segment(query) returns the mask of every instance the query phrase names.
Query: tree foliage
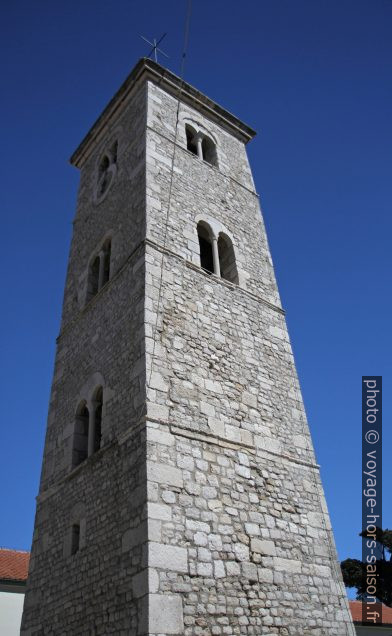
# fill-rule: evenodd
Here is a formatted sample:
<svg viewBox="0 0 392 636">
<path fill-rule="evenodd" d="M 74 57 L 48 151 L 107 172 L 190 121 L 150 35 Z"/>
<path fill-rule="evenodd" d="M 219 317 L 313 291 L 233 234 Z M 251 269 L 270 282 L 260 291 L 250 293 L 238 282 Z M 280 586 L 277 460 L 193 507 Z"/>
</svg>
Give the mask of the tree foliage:
<svg viewBox="0 0 392 636">
<path fill-rule="evenodd" d="M 392 608 L 392 530 L 376 528 L 376 538 L 378 545 L 380 554 L 380 558 L 376 560 L 377 584 L 377 600 Z M 341 568 L 344 582 L 346 587 L 351 588 L 356 588 L 357 592 L 356 596 L 358 600 L 362 600 L 366 594 L 367 578 L 368 574 L 365 563 L 359 560 L 349 558 L 341 562 Z M 368 539 L 368 536 L 365 530 L 359 534 L 364 540 Z"/>
</svg>

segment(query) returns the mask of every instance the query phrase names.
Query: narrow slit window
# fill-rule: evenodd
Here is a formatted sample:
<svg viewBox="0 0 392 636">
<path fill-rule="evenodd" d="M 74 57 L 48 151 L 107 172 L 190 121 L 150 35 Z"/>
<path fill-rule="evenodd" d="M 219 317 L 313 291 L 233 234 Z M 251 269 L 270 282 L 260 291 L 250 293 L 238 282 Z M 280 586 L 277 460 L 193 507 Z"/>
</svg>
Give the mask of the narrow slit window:
<svg viewBox="0 0 392 636">
<path fill-rule="evenodd" d="M 75 554 L 79 551 L 80 547 L 80 525 L 78 522 L 77 524 L 73 524 L 71 530 L 71 555 Z"/>
<path fill-rule="evenodd" d="M 96 295 L 98 291 L 99 287 L 99 278 L 100 260 L 99 256 L 96 256 L 92 263 L 90 268 L 90 272 L 88 288 L 88 295 L 89 299 Z"/>
<path fill-rule="evenodd" d="M 105 243 L 103 250 L 103 261 L 102 268 L 103 266 L 102 282 L 102 286 L 106 284 L 109 280 L 110 276 L 110 271 L 111 249 L 111 242 L 110 240 Z"/>
<path fill-rule="evenodd" d="M 99 388 L 96 393 L 95 402 L 95 418 L 94 441 L 94 452 L 98 451 L 101 447 L 102 429 L 102 418 L 103 396 L 103 392 L 102 388 Z"/>
<path fill-rule="evenodd" d="M 115 141 L 111 149 L 112 162 L 115 164 L 117 164 L 118 145 L 118 141 Z"/>
</svg>

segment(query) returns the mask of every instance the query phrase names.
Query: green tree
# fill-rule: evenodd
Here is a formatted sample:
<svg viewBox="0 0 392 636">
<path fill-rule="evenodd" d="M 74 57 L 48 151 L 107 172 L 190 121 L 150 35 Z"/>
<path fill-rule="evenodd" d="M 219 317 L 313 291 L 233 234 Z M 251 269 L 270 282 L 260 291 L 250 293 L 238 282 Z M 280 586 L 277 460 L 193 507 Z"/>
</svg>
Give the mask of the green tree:
<svg viewBox="0 0 392 636">
<path fill-rule="evenodd" d="M 392 608 L 392 530 L 376 528 L 376 538 L 380 552 L 380 558 L 376 560 L 377 584 L 377 600 Z M 346 587 L 351 588 L 356 588 L 357 592 L 356 599 L 361 600 L 365 597 L 367 581 L 366 580 L 367 575 L 366 564 L 359 560 L 349 558 L 341 562 L 341 568 L 344 582 Z M 365 530 L 359 534 L 364 540 L 368 539 L 368 536 Z"/>
</svg>

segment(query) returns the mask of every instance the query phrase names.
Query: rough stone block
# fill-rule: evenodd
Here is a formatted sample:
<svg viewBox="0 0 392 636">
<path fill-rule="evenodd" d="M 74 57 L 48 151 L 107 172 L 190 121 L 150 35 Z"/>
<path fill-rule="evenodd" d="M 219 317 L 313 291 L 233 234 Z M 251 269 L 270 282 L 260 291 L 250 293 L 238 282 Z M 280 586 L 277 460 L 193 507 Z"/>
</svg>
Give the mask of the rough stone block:
<svg viewBox="0 0 392 636">
<path fill-rule="evenodd" d="M 226 576 L 224 562 L 220 560 L 216 560 L 215 562 L 214 560 L 214 574 L 215 578 L 224 578 Z"/>
<path fill-rule="evenodd" d="M 253 563 L 249 562 L 245 562 L 241 564 L 241 566 L 242 576 L 252 582 L 258 581 L 258 575 L 257 566 Z"/>
<path fill-rule="evenodd" d="M 262 540 L 257 538 L 251 538 L 251 551 L 270 556 L 276 556 L 276 550 L 275 545 L 273 541 L 266 540 Z"/>
<path fill-rule="evenodd" d="M 272 570 L 268 568 L 258 568 L 258 577 L 260 582 L 263 583 L 273 583 L 273 577 L 274 575 Z"/>
<path fill-rule="evenodd" d="M 238 577 L 240 574 L 240 564 L 235 561 L 228 561 L 225 563 L 226 567 L 227 575 L 230 576 L 234 576 Z"/>
<path fill-rule="evenodd" d="M 241 543 L 238 543 L 234 544 L 234 551 L 236 555 L 236 558 L 240 561 L 249 561 L 249 548 L 245 545 Z"/>
</svg>

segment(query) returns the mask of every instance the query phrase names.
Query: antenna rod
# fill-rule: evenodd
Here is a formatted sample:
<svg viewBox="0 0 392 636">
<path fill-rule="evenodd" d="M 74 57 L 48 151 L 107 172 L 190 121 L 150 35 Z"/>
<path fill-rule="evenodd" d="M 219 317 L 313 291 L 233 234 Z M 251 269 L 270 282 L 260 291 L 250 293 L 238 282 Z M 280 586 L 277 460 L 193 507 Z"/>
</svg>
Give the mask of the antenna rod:
<svg viewBox="0 0 392 636">
<path fill-rule="evenodd" d="M 165 56 L 165 57 L 169 58 L 169 56 L 161 49 L 158 46 L 168 33 L 164 33 L 158 41 L 154 38 L 152 43 L 146 38 L 144 36 L 140 35 L 138 36 L 140 37 L 152 47 L 147 57 L 150 58 L 153 53 L 155 61 L 156 62 L 158 62 L 158 52 Z"/>
<path fill-rule="evenodd" d="M 192 6 L 192 0 L 188 0 L 187 11 L 184 30 L 184 41 L 182 57 L 181 64 L 181 69 L 180 76 L 183 80 L 185 69 L 185 64 L 188 47 L 189 35 L 190 25 Z"/>
</svg>

